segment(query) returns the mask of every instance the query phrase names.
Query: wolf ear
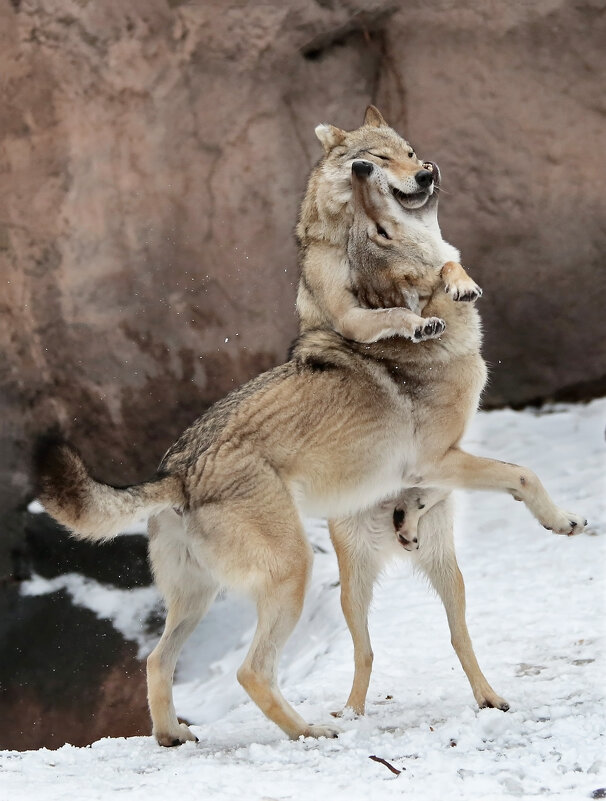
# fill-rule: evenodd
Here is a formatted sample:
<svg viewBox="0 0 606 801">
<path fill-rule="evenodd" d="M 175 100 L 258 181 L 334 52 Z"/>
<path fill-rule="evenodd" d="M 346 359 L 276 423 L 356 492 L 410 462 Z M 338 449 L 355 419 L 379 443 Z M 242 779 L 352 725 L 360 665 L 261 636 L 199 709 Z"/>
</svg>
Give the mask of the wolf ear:
<svg viewBox="0 0 606 801">
<path fill-rule="evenodd" d="M 322 144 L 327 155 L 334 147 L 342 142 L 345 138 L 346 132 L 334 126 L 327 124 L 320 124 L 315 129 L 315 133 L 317 137 Z"/>
<path fill-rule="evenodd" d="M 389 126 L 385 120 L 382 115 L 377 108 L 373 105 L 369 105 L 366 110 L 363 124 L 375 127 Z"/>
</svg>

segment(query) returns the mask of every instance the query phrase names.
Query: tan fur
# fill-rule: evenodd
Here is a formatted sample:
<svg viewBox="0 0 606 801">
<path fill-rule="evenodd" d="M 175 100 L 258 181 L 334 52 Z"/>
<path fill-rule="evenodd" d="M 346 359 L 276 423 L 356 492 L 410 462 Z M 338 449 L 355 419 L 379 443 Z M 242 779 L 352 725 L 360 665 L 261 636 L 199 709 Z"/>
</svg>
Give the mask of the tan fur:
<svg viewBox="0 0 606 801">
<path fill-rule="evenodd" d="M 491 689 L 477 666 L 465 624 L 463 591 L 452 544 L 452 516 L 447 492 L 454 486 L 496 488 L 517 494 L 547 526 L 566 533 L 583 528 L 580 519 L 558 511 L 530 471 L 466 455 L 457 447 L 485 381 L 485 367 L 479 353 L 481 325 L 474 306 L 455 302 L 444 291 L 436 260 L 428 257 L 436 243 L 417 236 L 416 252 L 405 235 L 399 243 L 395 226 L 393 258 L 415 264 L 415 284 L 426 282 L 428 295 L 419 306 L 421 316 L 442 318 L 446 327 L 443 336 L 418 343 L 399 337 L 366 344 L 346 339 L 333 329 L 328 311 L 323 327 L 306 325 L 289 362 L 254 379 L 211 408 L 180 437 L 161 461 L 149 532 L 151 566 L 168 608 L 165 632 L 148 660 L 149 702 L 155 737 L 164 746 L 195 739 L 187 725 L 178 723 L 172 699 L 172 679 L 179 651 L 222 586 L 235 587 L 254 598 L 258 615 L 257 631 L 237 678 L 264 713 L 290 737 L 337 735 L 334 725 L 310 725 L 285 701 L 276 684 L 279 654 L 300 615 L 313 557 L 301 523 L 302 514 L 329 517 L 342 576 L 344 613 L 354 638 L 356 672 L 349 705 L 362 712 L 372 659 L 365 620 L 373 581 L 387 557 L 406 553 L 393 534 L 393 509 L 402 493 L 414 486 L 428 491 L 442 490 L 442 497 L 418 522 L 419 549 L 409 555 L 427 575 L 444 601 L 455 647 L 479 704 L 506 705 Z M 53 459 L 42 462 L 43 501 L 78 533 L 98 537 L 115 533 L 121 516 L 129 521 L 138 488 L 115 489 L 91 480 L 79 462 L 66 491 L 61 491 L 58 470 L 51 479 L 44 469 Z M 364 225 L 352 226 L 352 241 L 346 236 L 331 244 L 354 259 L 365 257 L 369 244 L 356 234 Z M 141 511 L 149 511 L 149 483 L 141 489 Z M 380 130 L 381 120 L 371 112 L 365 131 Z M 351 206 L 349 224 L 365 211 Z M 315 185 L 310 191 L 323 193 L 327 203 L 331 192 Z M 316 309 L 329 309 L 315 294 Z M 306 196 L 308 214 L 314 197 Z M 345 211 L 337 202 L 336 215 Z"/>
</svg>

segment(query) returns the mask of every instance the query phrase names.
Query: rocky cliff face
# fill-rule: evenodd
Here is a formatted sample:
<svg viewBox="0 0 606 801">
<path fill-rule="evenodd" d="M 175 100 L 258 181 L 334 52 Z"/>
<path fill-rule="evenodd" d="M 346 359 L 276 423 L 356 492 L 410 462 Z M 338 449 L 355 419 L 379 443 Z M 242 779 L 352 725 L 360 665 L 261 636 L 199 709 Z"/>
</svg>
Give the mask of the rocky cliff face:
<svg viewBox="0 0 606 801">
<path fill-rule="evenodd" d="M 493 6 L 477 0 L 465 4 L 351 0 L 248 3 L 117 0 L 0 0 L 0 170 L 4 185 L 0 198 L 0 513 L 4 516 L 0 575 L 14 573 L 14 554 L 22 553 L 20 509 L 32 493 L 27 457 L 36 434 L 55 426 L 77 444 L 98 475 L 114 482 L 138 480 L 150 474 L 174 436 L 209 404 L 246 379 L 283 359 L 295 330 L 294 303 L 297 272 L 293 227 L 308 171 L 321 152 L 312 130 L 320 120 L 354 128 L 371 100 L 422 154 L 439 162 L 444 176 L 443 231 L 462 251 L 467 268 L 485 289 L 482 305 L 492 380 L 486 398 L 489 403 L 520 403 L 567 392 L 585 393 L 604 388 L 605 340 L 598 337 L 606 293 L 601 257 L 606 242 L 599 162 L 604 159 L 604 18 L 600 2 L 555 0 Z"/>
</svg>

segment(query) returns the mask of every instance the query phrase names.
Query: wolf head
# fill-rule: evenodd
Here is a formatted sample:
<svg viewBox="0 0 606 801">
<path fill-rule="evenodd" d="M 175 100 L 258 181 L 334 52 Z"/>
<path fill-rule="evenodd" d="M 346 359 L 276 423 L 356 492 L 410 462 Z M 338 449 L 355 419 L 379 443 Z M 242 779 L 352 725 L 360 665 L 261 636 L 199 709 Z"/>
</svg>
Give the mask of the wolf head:
<svg viewBox="0 0 606 801">
<path fill-rule="evenodd" d="M 324 149 L 324 155 L 311 173 L 296 232 L 303 248 L 314 241 L 322 240 L 345 247 L 352 218 L 352 196 L 351 171 L 353 161 L 363 160 L 381 167 L 386 177 L 389 190 L 403 210 L 412 211 L 423 209 L 434 195 L 438 174 L 421 161 L 410 144 L 392 129 L 374 106 L 369 106 L 365 114 L 363 125 L 354 131 L 345 131 L 329 124 L 318 125 L 315 131 Z"/>
<path fill-rule="evenodd" d="M 390 176 L 384 167 L 365 159 L 355 159 L 351 167 L 352 203 L 352 223 L 349 231 L 348 254 L 351 265 L 371 264 L 376 269 L 393 261 L 405 258 L 408 262 L 433 260 L 428 251 L 427 233 L 434 222 L 437 227 L 436 209 L 440 175 L 437 165 L 432 162 L 424 162 L 423 169 L 431 173 L 433 180 L 422 198 L 415 197 L 413 209 L 404 205 L 390 181 Z M 419 217 L 425 218 L 419 224 Z M 420 190 L 416 195 L 422 195 Z"/>
</svg>

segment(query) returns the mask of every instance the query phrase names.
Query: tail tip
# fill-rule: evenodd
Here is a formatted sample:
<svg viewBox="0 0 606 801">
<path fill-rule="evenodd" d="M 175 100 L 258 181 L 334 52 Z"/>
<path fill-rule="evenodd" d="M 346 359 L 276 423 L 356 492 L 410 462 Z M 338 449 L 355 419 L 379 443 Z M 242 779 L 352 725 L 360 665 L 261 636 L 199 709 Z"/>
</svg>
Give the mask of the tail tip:
<svg viewBox="0 0 606 801">
<path fill-rule="evenodd" d="M 33 459 L 35 485 L 38 497 L 44 505 L 55 498 L 64 496 L 68 492 L 73 493 L 74 488 L 82 484 L 82 479 L 87 478 L 87 472 L 81 457 L 76 449 L 54 431 L 39 437 L 34 448 Z"/>
</svg>

